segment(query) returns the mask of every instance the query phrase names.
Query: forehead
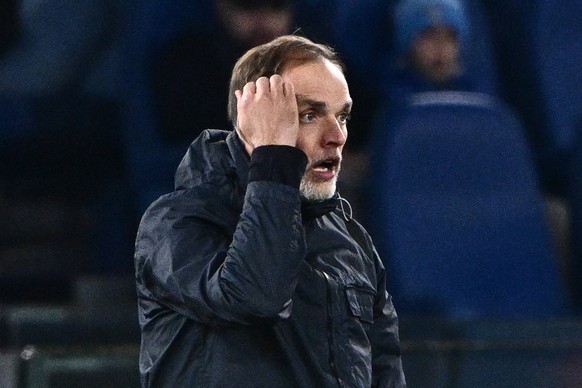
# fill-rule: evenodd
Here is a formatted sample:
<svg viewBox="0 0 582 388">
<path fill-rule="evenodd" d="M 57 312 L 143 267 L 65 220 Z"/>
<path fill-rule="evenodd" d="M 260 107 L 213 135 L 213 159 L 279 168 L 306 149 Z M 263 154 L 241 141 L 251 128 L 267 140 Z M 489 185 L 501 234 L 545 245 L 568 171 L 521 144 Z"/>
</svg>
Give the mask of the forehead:
<svg viewBox="0 0 582 388">
<path fill-rule="evenodd" d="M 344 74 L 338 66 L 327 60 L 318 60 L 290 66 L 282 71 L 281 76 L 284 81 L 293 83 L 296 94 L 310 98 L 324 101 L 330 104 L 344 104 L 351 101 L 349 90 Z"/>
</svg>

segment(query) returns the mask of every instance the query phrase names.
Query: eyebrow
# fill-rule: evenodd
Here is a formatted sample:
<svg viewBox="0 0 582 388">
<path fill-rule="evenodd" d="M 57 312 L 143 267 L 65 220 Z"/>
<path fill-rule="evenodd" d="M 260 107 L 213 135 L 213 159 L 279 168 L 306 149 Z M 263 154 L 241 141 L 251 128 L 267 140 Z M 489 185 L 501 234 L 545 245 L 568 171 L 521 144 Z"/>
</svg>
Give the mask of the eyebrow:
<svg viewBox="0 0 582 388">
<path fill-rule="evenodd" d="M 324 111 L 328 110 L 328 104 L 323 101 L 316 100 L 304 95 L 296 94 L 297 105 L 307 105 L 312 107 L 318 111 Z M 352 101 L 347 101 L 344 105 L 340 111 L 351 111 Z"/>
</svg>

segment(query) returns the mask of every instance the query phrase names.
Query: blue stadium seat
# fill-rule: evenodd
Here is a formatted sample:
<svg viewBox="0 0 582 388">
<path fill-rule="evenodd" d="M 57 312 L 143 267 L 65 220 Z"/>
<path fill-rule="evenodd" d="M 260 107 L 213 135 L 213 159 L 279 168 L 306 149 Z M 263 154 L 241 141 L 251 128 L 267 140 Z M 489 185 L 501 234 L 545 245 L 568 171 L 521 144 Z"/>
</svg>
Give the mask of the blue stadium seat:
<svg viewBox="0 0 582 388">
<path fill-rule="evenodd" d="M 545 221 L 543 203 L 531 157 L 519 123 L 512 114 L 496 101 L 485 95 L 470 93 L 436 92 L 416 95 L 411 105 L 386 123 L 383 134 L 378 134 L 371 150 L 372 198 L 374 213 L 371 217 L 370 229 L 388 269 L 390 290 L 400 313 L 456 317 L 498 316 L 503 317 L 530 317 L 559 315 L 566 312 L 568 304 L 556 266 L 552 243 Z"/>
</svg>

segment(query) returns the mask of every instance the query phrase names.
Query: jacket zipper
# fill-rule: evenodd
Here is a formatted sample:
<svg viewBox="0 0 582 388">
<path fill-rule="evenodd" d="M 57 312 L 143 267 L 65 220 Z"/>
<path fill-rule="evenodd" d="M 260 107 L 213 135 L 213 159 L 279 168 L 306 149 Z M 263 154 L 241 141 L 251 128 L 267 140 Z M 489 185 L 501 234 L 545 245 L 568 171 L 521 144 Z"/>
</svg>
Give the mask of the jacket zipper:
<svg viewBox="0 0 582 388">
<path fill-rule="evenodd" d="M 339 387 L 343 387 L 344 385 L 343 381 L 339 375 L 335 358 L 334 338 L 333 309 L 332 279 L 328 274 L 322 271 L 323 274 L 326 280 L 327 288 L 327 297 L 328 301 L 327 306 L 328 336 L 329 356 L 329 365 L 338 382 Z"/>
</svg>

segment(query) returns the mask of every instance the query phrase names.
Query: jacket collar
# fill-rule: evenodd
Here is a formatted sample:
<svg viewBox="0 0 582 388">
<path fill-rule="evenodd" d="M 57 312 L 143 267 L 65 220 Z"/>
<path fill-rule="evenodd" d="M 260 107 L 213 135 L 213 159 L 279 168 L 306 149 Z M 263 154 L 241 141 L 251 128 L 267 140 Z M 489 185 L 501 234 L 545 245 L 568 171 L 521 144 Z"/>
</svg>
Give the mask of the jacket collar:
<svg viewBox="0 0 582 388">
<path fill-rule="evenodd" d="M 331 212 L 338 207 L 339 199 L 339 195 L 336 193 L 334 196 L 328 199 L 317 202 L 310 202 L 302 200 L 301 208 L 303 221 L 311 220 L 322 216 Z"/>
<path fill-rule="evenodd" d="M 235 130 L 233 130 L 227 137 L 226 141 L 231 155 L 234 163 L 233 169 L 234 169 L 233 173 L 237 175 L 241 187 L 246 189 L 248 181 L 248 177 L 250 161 L 250 157 L 246 151 L 242 142 Z"/>
</svg>

